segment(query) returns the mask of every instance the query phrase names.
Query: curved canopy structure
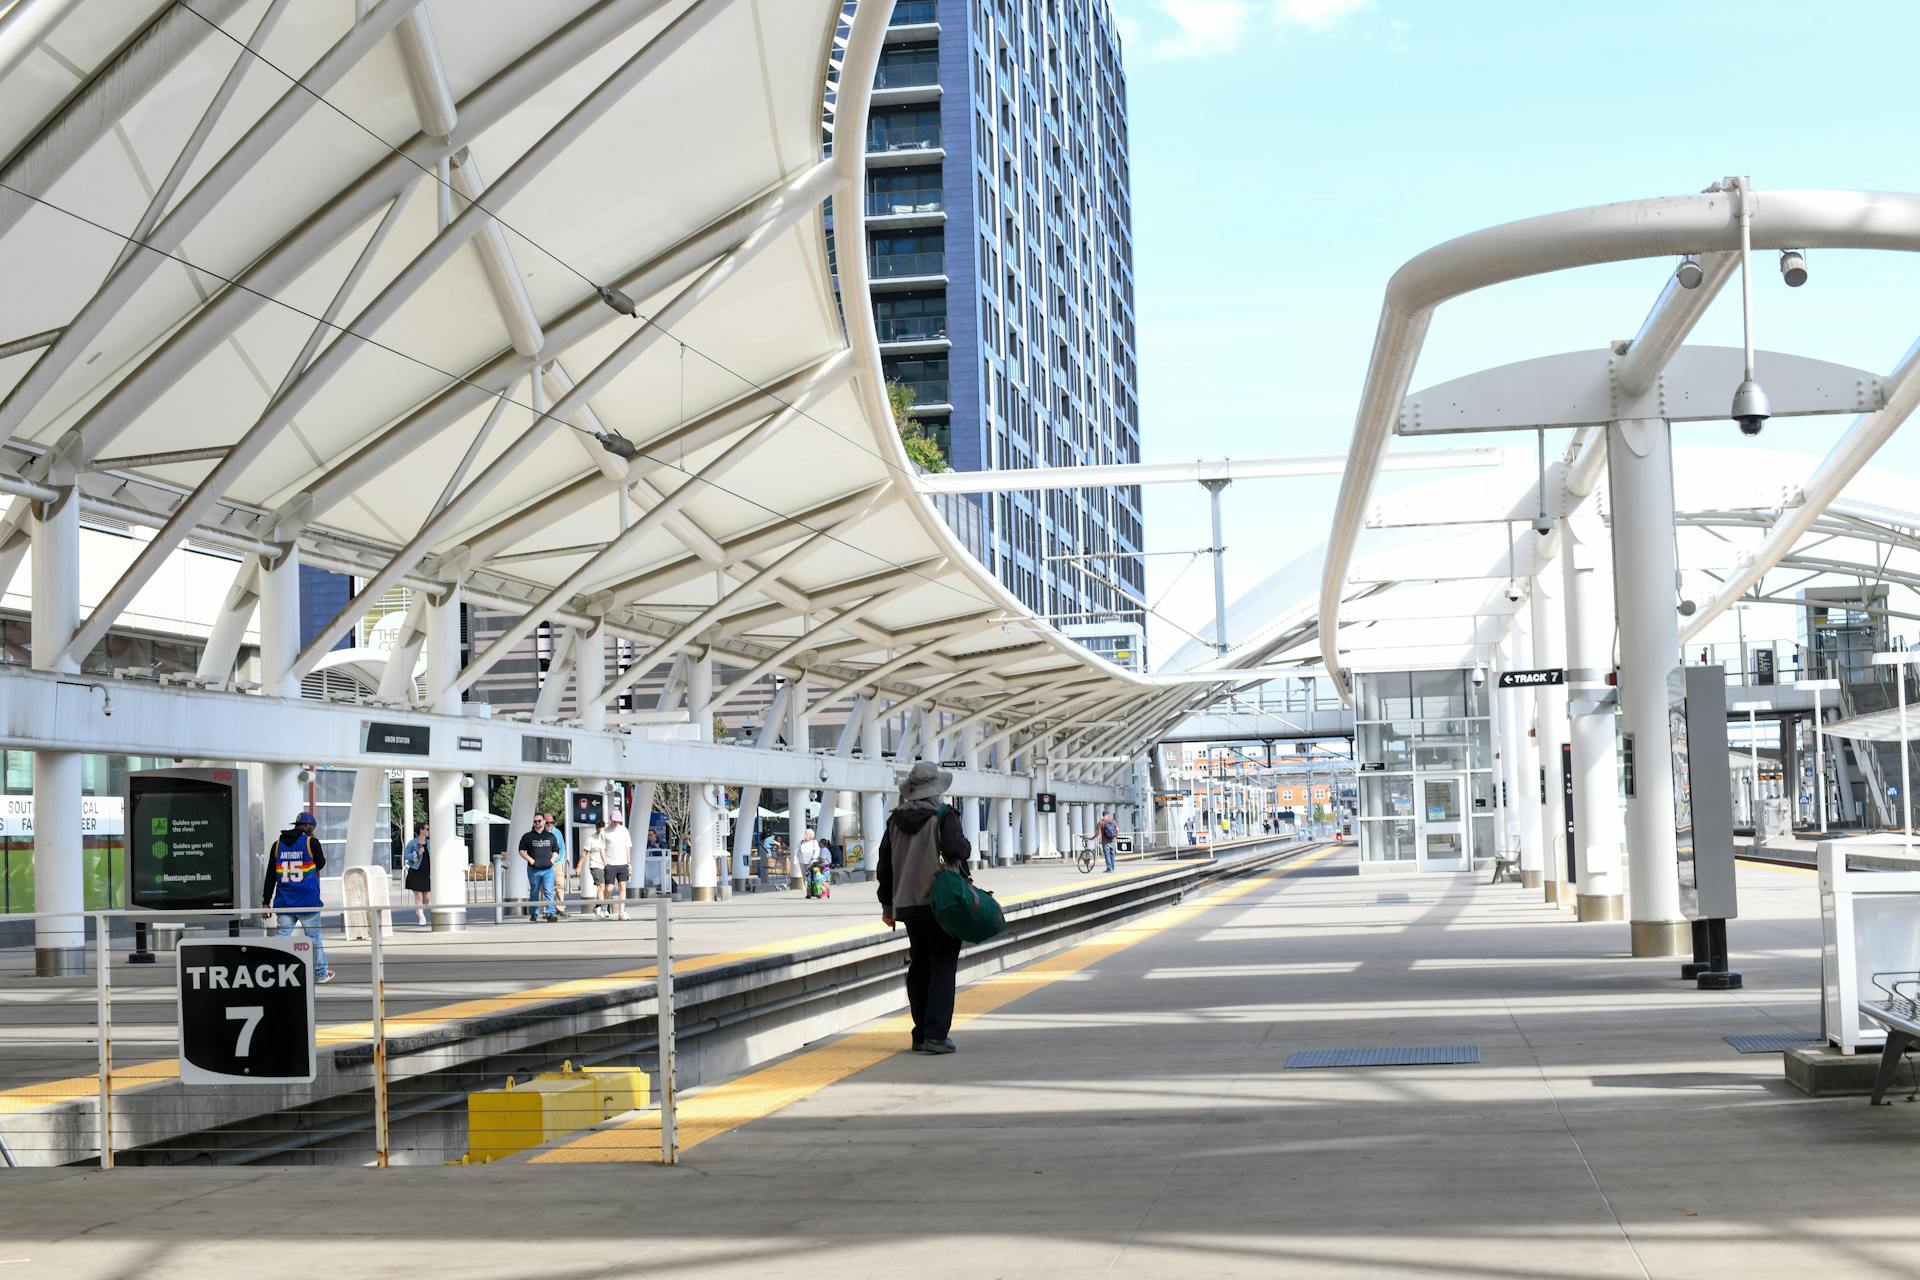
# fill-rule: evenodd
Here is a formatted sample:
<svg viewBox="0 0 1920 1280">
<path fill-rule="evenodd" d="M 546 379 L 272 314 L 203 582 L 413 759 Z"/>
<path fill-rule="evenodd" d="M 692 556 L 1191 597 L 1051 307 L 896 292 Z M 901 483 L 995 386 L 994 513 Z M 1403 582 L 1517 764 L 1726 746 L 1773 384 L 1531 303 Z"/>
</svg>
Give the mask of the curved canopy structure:
<svg viewBox="0 0 1920 1280">
<path fill-rule="evenodd" d="M 640 655 L 606 690 L 610 698 L 692 645 L 714 651 L 740 676 L 722 697 L 765 674 L 806 672 L 828 699 L 865 692 L 1060 730 L 1102 724 L 1146 694 L 1167 713 L 1193 686 L 1141 678 L 1106 663 L 1034 618 L 961 548 L 910 480 L 886 404 L 860 252 L 833 254 L 833 243 L 863 245 L 861 184 L 864 148 L 822 142 L 865 133 L 866 98 L 890 6 L 864 5 L 849 26 L 840 0 L 472 0 L 313 6 L 278 0 L 194 0 L 190 3 L 75 5 L 0 78 L 0 270 L 11 286 L 0 299 L 0 484 L 17 497 L 7 530 L 18 533 L 27 503 L 76 482 L 90 507 L 161 531 L 82 621 L 66 652 L 83 656 L 166 556 L 188 538 L 353 573 L 370 584 L 291 663 L 302 678 L 388 587 L 451 589 L 516 617 L 453 678 L 466 689 L 543 621 L 605 626 Z"/>
</svg>

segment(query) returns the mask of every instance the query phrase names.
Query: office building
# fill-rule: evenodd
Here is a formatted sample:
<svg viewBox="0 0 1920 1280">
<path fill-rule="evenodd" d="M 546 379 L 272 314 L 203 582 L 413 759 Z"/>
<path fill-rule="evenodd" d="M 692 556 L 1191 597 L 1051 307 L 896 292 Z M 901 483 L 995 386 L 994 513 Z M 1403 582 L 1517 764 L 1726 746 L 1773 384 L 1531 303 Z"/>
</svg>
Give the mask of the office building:
<svg viewBox="0 0 1920 1280">
<path fill-rule="evenodd" d="M 876 323 L 887 375 L 914 390 L 915 408 L 958 471 L 1138 462 L 1140 455 L 1126 92 L 1120 40 L 1108 0 L 898 0 L 877 74 L 868 137 L 867 222 Z M 1027 606 L 1058 625 L 1143 623 L 1140 492 L 1129 488 L 983 494 L 941 506 L 958 535 Z"/>
</svg>

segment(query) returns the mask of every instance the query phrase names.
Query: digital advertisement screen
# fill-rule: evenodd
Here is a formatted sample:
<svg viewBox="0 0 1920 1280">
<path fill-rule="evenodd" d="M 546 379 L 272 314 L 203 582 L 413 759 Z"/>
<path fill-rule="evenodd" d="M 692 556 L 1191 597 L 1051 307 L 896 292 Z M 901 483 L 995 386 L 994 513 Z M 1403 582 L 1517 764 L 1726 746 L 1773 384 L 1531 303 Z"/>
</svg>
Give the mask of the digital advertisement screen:
<svg viewBox="0 0 1920 1280">
<path fill-rule="evenodd" d="M 188 777 L 129 774 L 125 841 L 128 850 L 130 905 L 145 908 L 223 908 L 235 906 L 233 878 L 234 856 L 234 783 Z"/>
</svg>

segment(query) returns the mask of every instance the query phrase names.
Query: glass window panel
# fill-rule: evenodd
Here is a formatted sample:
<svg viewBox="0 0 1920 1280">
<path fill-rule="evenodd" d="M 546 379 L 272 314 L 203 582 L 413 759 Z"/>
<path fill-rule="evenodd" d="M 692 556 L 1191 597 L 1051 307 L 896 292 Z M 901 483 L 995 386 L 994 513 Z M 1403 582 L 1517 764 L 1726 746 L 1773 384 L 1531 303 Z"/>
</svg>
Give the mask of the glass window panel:
<svg viewBox="0 0 1920 1280">
<path fill-rule="evenodd" d="M 1409 674 L 1404 672 L 1379 673 L 1381 718 L 1387 720 L 1406 720 L 1414 718 Z"/>
<path fill-rule="evenodd" d="M 1382 719 L 1379 681 L 1381 677 L 1379 673 L 1360 673 L 1355 676 L 1357 698 L 1356 721 L 1377 721 Z"/>
<path fill-rule="evenodd" d="M 1491 739 L 1491 726 L 1490 721 L 1482 719 L 1470 722 L 1471 734 L 1472 766 L 1477 769 L 1487 769 L 1492 767 Z"/>
<path fill-rule="evenodd" d="M 1424 739 L 1419 745 L 1416 755 L 1417 767 L 1422 770 L 1445 771 L 1459 771 L 1466 769 L 1466 746 L 1461 743 L 1436 743 Z"/>
<path fill-rule="evenodd" d="M 1416 706 L 1415 715 L 1426 718 L 1459 717 L 1466 715 L 1465 672 L 1460 670 L 1411 672 L 1411 694 Z"/>
<path fill-rule="evenodd" d="M 1477 816 L 1473 820 L 1473 856 L 1478 859 L 1491 859 L 1494 855 L 1494 818 Z"/>
</svg>

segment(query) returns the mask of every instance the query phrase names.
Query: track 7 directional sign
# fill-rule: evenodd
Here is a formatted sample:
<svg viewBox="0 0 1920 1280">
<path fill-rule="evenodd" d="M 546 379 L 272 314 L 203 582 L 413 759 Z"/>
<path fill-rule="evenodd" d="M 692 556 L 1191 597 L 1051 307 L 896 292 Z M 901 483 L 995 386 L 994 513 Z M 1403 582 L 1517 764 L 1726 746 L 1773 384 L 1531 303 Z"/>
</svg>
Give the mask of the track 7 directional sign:
<svg viewBox="0 0 1920 1280">
<path fill-rule="evenodd" d="M 178 950 L 179 1076 L 185 1084 L 282 1084 L 311 1082 L 315 1076 L 315 1031 L 312 944 L 303 937 L 181 942 Z"/>
</svg>

